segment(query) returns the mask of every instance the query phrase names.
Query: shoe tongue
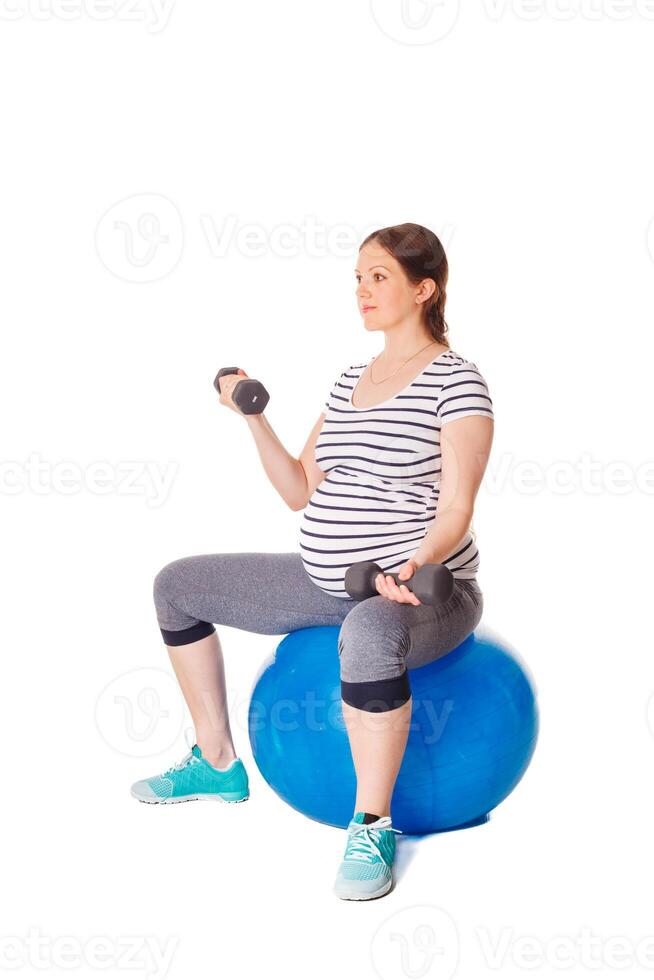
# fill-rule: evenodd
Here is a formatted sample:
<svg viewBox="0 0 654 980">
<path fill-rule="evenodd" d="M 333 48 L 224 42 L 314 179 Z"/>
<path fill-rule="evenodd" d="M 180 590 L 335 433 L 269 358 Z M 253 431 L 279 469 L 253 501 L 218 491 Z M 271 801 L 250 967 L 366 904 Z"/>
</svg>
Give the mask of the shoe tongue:
<svg viewBox="0 0 654 980">
<path fill-rule="evenodd" d="M 192 751 L 193 755 L 199 758 L 202 758 L 202 754 L 201 750 L 197 744 L 195 744 L 192 749 Z"/>
</svg>

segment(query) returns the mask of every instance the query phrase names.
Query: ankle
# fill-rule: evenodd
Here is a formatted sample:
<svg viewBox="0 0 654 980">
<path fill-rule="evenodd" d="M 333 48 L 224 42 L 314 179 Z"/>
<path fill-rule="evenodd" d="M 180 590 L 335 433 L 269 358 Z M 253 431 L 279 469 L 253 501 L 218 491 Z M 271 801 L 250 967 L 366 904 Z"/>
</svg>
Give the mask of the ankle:
<svg viewBox="0 0 654 980">
<path fill-rule="evenodd" d="M 353 814 L 360 812 L 382 816 L 390 816 L 390 806 L 384 806 L 380 807 L 374 806 L 369 806 L 363 805 L 355 805 L 353 812 Z"/>
<path fill-rule="evenodd" d="M 216 748 L 198 741 L 198 745 L 202 752 L 202 756 L 209 764 L 215 768 L 223 769 L 228 767 L 237 757 L 234 747 L 230 746 Z"/>
</svg>

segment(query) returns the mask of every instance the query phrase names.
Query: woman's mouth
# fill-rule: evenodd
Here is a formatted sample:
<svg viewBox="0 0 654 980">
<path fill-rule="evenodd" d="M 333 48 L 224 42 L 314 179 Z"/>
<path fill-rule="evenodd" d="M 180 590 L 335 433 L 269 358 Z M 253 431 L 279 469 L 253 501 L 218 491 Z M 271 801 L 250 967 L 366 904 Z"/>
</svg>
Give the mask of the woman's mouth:
<svg viewBox="0 0 654 980">
<path fill-rule="evenodd" d="M 364 305 L 363 307 L 362 305 L 362 312 L 365 313 L 371 310 L 375 309 L 375 307 L 373 306 Z"/>
</svg>

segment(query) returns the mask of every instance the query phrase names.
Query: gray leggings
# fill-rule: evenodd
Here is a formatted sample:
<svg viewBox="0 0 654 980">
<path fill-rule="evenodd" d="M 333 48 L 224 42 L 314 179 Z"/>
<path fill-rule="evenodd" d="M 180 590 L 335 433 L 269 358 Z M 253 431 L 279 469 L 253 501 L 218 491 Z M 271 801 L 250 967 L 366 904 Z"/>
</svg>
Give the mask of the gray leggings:
<svg viewBox="0 0 654 980">
<path fill-rule="evenodd" d="M 407 670 L 427 664 L 456 648 L 475 628 L 482 617 L 483 597 L 476 579 L 455 579 L 454 591 L 448 602 L 439 607 L 394 602 L 379 594 L 361 601 L 332 596 L 315 585 L 307 575 L 299 553 L 271 553 L 249 552 L 199 555 L 177 559 L 162 568 L 154 579 L 154 599 L 158 622 L 165 644 L 179 647 L 215 633 L 214 623 L 265 635 L 283 635 L 302 628 L 323 625 L 341 625 L 338 641 L 342 698 L 347 703 L 362 710 L 383 711 L 398 707 L 411 697 Z"/>
</svg>

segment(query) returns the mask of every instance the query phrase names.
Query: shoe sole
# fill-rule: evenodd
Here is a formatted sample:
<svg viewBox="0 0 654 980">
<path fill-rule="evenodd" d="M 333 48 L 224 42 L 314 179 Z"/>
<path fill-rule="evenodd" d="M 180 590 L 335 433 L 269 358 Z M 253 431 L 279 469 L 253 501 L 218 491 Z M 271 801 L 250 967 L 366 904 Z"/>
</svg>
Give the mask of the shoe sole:
<svg viewBox="0 0 654 980">
<path fill-rule="evenodd" d="M 218 801 L 228 803 L 238 803 L 247 801 L 250 795 L 243 797 L 239 797 L 235 794 L 231 794 L 234 798 L 229 799 L 229 794 L 222 795 L 216 794 L 209 794 L 193 795 L 164 799 L 145 799 L 132 792 L 132 796 L 139 801 L 149 804 L 172 804 L 191 801 Z"/>
<path fill-rule="evenodd" d="M 376 892 L 367 895 L 355 894 L 354 893 L 348 894 L 340 893 L 335 890 L 334 892 L 339 899 L 361 901 L 374 899 L 383 896 L 391 889 L 393 884 L 392 880 L 390 880 Z"/>
</svg>

